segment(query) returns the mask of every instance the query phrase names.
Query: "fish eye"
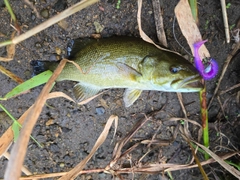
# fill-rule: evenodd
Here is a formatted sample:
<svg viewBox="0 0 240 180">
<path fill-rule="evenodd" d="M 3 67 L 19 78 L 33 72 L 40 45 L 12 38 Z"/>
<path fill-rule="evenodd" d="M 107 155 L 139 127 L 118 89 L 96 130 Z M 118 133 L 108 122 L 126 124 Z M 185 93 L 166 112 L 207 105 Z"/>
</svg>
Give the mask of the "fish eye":
<svg viewBox="0 0 240 180">
<path fill-rule="evenodd" d="M 170 68 L 170 72 L 173 74 L 175 74 L 179 72 L 180 68 L 179 68 L 175 66 L 171 66 Z"/>
</svg>

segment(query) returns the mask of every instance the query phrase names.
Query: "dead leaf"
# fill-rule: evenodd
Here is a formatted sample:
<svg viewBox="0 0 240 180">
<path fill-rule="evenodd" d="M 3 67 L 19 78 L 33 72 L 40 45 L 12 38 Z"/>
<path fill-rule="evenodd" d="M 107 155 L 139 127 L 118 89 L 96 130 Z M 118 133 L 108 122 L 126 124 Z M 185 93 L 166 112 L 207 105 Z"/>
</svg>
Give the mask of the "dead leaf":
<svg viewBox="0 0 240 180">
<path fill-rule="evenodd" d="M 190 46 L 192 53 L 193 55 L 194 53 L 194 51 L 193 44 L 197 42 L 202 41 L 202 37 L 197 25 L 196 24 L 194 19 L 189 5 L 188 0 L 180 0 L 180 1 L 175 8 L 175 14 L 178 21 L 178 23 L 182 32 L 187 41 L 189 46 Z M 210 57 L 210 56 L 209 52 L 204 44 L 200 47 L 199 52 L 200 58 L 202 59 L 206 57 Z"/>
</svg>

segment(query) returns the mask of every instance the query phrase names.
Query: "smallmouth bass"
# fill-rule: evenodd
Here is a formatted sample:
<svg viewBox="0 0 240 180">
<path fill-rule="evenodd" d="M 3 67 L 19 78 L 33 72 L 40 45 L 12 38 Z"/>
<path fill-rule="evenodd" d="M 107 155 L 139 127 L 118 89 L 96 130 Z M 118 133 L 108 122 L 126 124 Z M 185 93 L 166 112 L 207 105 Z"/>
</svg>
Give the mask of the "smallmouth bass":
<svg viewBox="0 0 240 180">
<path fill-rule="evenodd" d="M 101 90 L 109 88 L 126 88 L 123 98 L 126 107 L 131 106 L 138 98 L 143 90 L 152 90 L 172 92 L 198 92 L 204 87 L 199 81 L 202 79 L 195 67 L 189 62 L 181 56 L 171 52 L 163 51 L 148 43 L 139 38 L 129 37 L 123 37 L 115 37 L 99 39 L 83 39 L 75 40 L 72 51 L 71 58 L 75 62 L 81 67 L 84 73 L 80 72 L 72 63 L 67 63 L 63 70 L 57 79 L 57 81 L 70 80 L 80 82 L 74 86 L 73 91 L 75 96 L 78 101 L 82 101 L 95 95 Z M 47 62 L 42 61 L 33 63 L 34 68 L 45 70 L 49 69 L 53 71 L 57 67 L 57 62 Z"/>
</svg>

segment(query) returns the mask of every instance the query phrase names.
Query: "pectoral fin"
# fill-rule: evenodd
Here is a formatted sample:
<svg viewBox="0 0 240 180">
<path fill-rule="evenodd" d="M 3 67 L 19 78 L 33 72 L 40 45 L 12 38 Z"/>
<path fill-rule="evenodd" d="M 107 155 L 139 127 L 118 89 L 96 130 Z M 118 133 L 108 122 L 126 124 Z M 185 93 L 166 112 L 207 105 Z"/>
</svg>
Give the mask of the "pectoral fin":
<svg viewBox="0 0 240 180">
<path fill-rule="evenodd" d="M 125 104 L 125 107 L 129 107 L 130 106 L 137 100 L 140 95 L 142 91 L 143 90 L 131 89 L 126 89 L 124 93 L 123 99 Z"/>
<path fill-rule="evenodd" d="M 85 83 L 79 83 L 75 85 L 73 89 L 73 92 L 75 97 L 78 102 L 89 98 L 97 94 L 101 89 L 94 86 L 83 84 Z"/>
<path fill-rule="evenodd" d="M 138 77 L 142 76 L 142 74 L 132 67 L 127 65 L 128 64 L 118 62 L 117 64 L 116 64 L 119 70 L 119 74 L 120 73 L 127 77 L 127 78 L 136 79 Z"/>
</svg>

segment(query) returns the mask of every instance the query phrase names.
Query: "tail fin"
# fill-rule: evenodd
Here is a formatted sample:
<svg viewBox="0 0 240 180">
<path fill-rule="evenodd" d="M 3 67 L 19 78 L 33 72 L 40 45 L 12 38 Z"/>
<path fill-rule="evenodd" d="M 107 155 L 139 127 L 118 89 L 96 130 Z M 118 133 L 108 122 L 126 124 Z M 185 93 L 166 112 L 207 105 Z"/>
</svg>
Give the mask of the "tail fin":
<svg viewBox="0 0 240 180">
<path fill-rule="evenodd" d="M 60 61 L 46 61 L 36 60 L 32 60 L 30 63 L 31 67 L 32 65 L 33 71 L 32 76 L 34 76 L 39 74 L 47 70 L 49 70 L 54 71 L 57 66 L 59 62 Z"/>
<path fill-rule="evenodd" d="M 38 75 L 39 74 L 45 71 L 46 70 L 48 69 L 45 69 L 45 62 L 40 60 L 32 60 L 30 63 L 31 67 L 32 65 L 33 71 L 32 76 Z"/>
</svg>

